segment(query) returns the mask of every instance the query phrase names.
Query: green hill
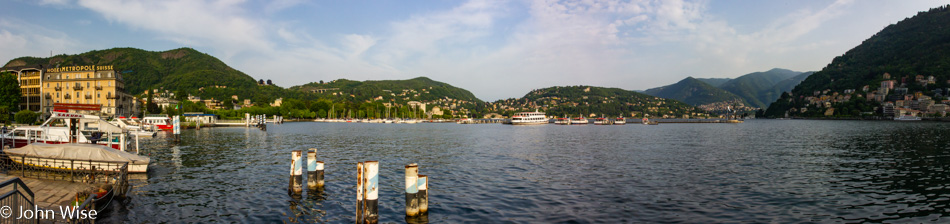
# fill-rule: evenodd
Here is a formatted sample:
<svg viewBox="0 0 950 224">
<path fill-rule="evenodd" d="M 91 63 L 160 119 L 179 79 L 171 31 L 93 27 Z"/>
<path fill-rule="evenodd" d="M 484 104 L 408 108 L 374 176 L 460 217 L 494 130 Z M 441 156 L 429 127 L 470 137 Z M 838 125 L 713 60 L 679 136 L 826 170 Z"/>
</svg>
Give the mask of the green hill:
<svg viewBox="0 0 950 224">
<path fill-rule="evenodd" d="M 298 92 L 315 94 L 322 97 L 349 97 L 356 101 L 362 101 L 371 100 L 381 97 L 384 102 L 394 101 L 398 103 L 403 103 L 409 101 L 428 101 L 447 100 L 454 101 L 459 100 L 469 103 L 481 103 L 482 101 L 477 98 L 469 91 L 445 83 L 432 80 L 426 77 L 417 77 L 417 78 L 406 80 L 380 80 L 358 81 L 343 79 L 336 80 L 324 83 L 310 83 L 299 86 L 295 86 L 288 89 Z"/>
<path fill-rule="evenodd" d="M 718 88 L 719 87 L 723 84 L 728 82 L 732 80 L 731 78 L 695 78 L 698 80 L 702 81 L 711 85 Z"/>
<path fill-rule="evenodd" d="M 688 77 L 672 85 L 645 90 L 644 93 L 654 96 L 671 99 L 675 99 L 695 106 L 717 102 L 730 101 L 736 99 L 741 99 L 741 97 L 716 87 L 693 77 Z"/>
<path fill-rule="evenodd" d="M 802 74 L 801 72 L 796 72 L 785 69 L 776 68 L 765 72 L 756 72 L 744 75 L 729 81 L 721 85 L 720 88 L 726 91 L 730 92 L 743 98 L 750 106 L 764 108 L 771 102 L 778 98 L 782 92 L 774 87 L 777 84 L 782 81 L 796 76 Z"/>
<path fill-rule="evenodd" d="M 660 117 L 664 115 L 676 117 L 682 117 L 682 115 L 689 115 L 695 117 L 697 113 L 702 113 L 695 108 L 684 103 L 671 99 L 665 99 L 622 89 L 586 86 L 560 86 L 534 90 L 519 99 L 500 100 L 493 103 L 517 111 L 528 111 L 536 108 L 546 112 L 549 116 L 577 116 L 581 114 L 587 116 L 592 113 L 600 115 L 601 114 L 613 117 L 622 114 L 629 117 L 633 114 L 640 116 L 644 113 L 649 114 L 654 117 Z"/>
<path fill-rule="evenodd" d="M 228 98 L 232 95 L 237 95 L 243 98 L 251 97 L 263 92 L 269 95 L 282 95 L 281 89 L 271 86 L 258 86 L 256 80 L 246 74 L 231 67 L 214 57 L 190 48 L 183 48 L 160 52 L 155 52 L 132 48 L 115 48 L 111 49 L 92 51 L 76 55 L 58 55 L 46 58 L 28 57 L 15 58 L 9 62 L 3 67 L 39 64 L 50 67 L 81 65 L 113 65 L 113 68 L 121 72 L 126 84 L 126 88 L 130 94 L 138 95 L 149 89 L 163 89 L 175 92 L 189 93 L 207 98 L 214 97 L 218 99 Z M 224 86 L 227 88 L 207 88 L 213 86 Z M 205 91 L 199 91 L 201 87 L 205 87 Z"/>
<path fill-rule="evenodd" d="M 950 79 L 950 17 L 950 11 L 946 5 L 916 15 L 886 27 L 857 46 L 849 50 L 841 56 L 836 57 L 823 69 L 810 76 L 792 90 L 791 95 L 785 94 L 768 108 L 766 115 L 774 117 L 790 112 L 792 116 L 798 116 L 789 109 L 805 107 L 809 105 L 803 98 L 807 96 L 813 96 L 815 91 L 843 92 L 848 89 L 860 89 L 867 84 L 871 90 L 877 89 L 884 80 L 883 74 L 888 72 L 898 84 L 905 84 L 911 92 L 920 91 L 930 96 L 935 96 L 931 90 L 948 87 L 946 80 Z M 914 81 L 916 75 L 934 76 L 938 82 L 928 85 L 918 85 Z"/>
</svg>

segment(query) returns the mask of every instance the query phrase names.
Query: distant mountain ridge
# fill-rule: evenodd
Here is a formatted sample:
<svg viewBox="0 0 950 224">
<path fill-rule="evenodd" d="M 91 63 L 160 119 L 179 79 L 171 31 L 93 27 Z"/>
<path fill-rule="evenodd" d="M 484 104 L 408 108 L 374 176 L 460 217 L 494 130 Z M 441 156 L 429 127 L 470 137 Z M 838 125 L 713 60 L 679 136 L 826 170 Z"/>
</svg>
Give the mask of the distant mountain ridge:
<svg viewBox="0 0 950 224">
<path fill-rule="evenodd" d="M 729 101 L 737 99 L 741 99 L 741 97 L 716 87 L 708 83 L 692 77 L 688 77 L 674 84 L 666 86 L 646 90 L 644 93 L 654 96 L 665 98 L 674 99 L 684 102 L 691 105 L 700 105 L 717 102 Z"/>
<path fill-rule="evenodd" d="M 797 72 L 786 69 L 775 68 L 768 71 L 750 73 L 733 79 L 727 78 L 698 78 L 688 77 L 674 84 L 646 90 L 644 93 L 659 97 L 675 99 L 697 106 L 739 99 L 747 105 L 760 108 L 766 107 L 784 92 L 789 91 L 802 80 L 814 72 Z"/>
<path fill-rule="evenodd" d="M 677 100 L 660 98 L 637 92 L 615 88 L 588 86 L 556 86 L 533 90 L 521 98 L 502 100 L 492 102 L 493 106 L 509 112 L 514 111 L 532 111 L 539 108 L 548 115 L 561 117 L 568 116 L 573 117 L 582 116 L 586 117 L 593 114 L 615 117 L 621 114 L 626 117 L 648 114 L 652 117 L 660 117 L 669 116 L 679 118 L 684 115 L 695 116 L 702 112 L 691 106 Z"/>
</svg>

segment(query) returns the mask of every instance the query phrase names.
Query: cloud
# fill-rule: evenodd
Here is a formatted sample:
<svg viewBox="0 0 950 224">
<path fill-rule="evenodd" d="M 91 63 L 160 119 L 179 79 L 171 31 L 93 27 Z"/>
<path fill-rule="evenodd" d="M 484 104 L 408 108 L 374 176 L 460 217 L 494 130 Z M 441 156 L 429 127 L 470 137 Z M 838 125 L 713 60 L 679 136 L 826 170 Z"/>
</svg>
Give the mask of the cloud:
<svg viewBox="0 0 950 224">
<path fill-rule="evenodd" d="M 0 20 L 0 60 L 5 63 L 12 59 L 24 56 L 48 57 L 51 51 L 56 54 L 67 53 L 74 53 L 81 49 L 80 43 L 60 31 L 46 29 L 40 26 L 25 21 L 14 19 Z"/>
<path fill-rule="evenodd" d="M 162 38 L 189 45 L 206 46 L 219 50 L 227 57 L 246 51 L 260 51 L 270 49 L 272 44 L 265 35 L 265 22 L 248 18 L 242 5 L 243 1 L 235 0 L 202 1 L 198 0 L 142 1 L 117 0 L 107 1 L 79 0 L 79 5 L 98 13 L 111 22 L 124 24 L 134 29 L 142 29 L 156 32 Z"/>
</svg>

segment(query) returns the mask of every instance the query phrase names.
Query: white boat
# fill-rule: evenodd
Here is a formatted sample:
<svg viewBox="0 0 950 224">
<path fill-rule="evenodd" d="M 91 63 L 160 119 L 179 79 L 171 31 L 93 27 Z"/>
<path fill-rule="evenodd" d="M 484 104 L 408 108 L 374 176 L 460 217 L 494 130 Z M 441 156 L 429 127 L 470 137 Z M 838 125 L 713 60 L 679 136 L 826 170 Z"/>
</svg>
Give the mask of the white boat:
<svg viewBox="0 0 950 224">
<path fill-rule="evenodd" d="M 569 125 L 570 123 L 570 118 L 557 118 L 555 122 L 555 124 L 560 125 Z"/>
<path fill-rule="evenodd" d="M 582 116 L 577 118 L 573 118 L 570 120 L 570 124 L 573 125 L 585 125 L 589 124 L 589 120 L 586 118 Z"/>
<path fill-rule="evenodd" d="M 921 119 L 921 118 L 916 116 L 910 115 L 902 115 L 894 119 L 896 121 L 920 121 Z"/>
<path fill-rule="evenodd" d="M 543 112 L 536 111 L 534 112 L 519 112 L 514 114 L 508 123 L 512 125 L 528 125 L 547 124 L 548 120 Z"/>
<path fill-rule="evenodd" d="M 626 119 L 623 117 L 619 117 L 613 121 L 613 124 L 616 125 L 625 125 L 626 123 Z"/>
<path fill-rule="evenodd" d="M 474 120 L 470 118 L 463 118 L 465 119 L 460 119 L 455 123 L 460 124 L 475 124 Z"/>
<path fill-rule="evenodd" d="M 601 118 L 596 118 L 594 124 L 597 125 L 609 125 L 613 123 L 608 119 L 604 117 L 599 117 Z"/>
<path fill-rule="evenodd" d="M 164 130 L 171 131 L 173 128 L 172 119 L 168 115 L 162 114 L 157 114 L 153 115 L 146 115 L 143 119 L 143 123 L 150 125 L 157 130 Z"/>
<path fill-rule="evenodd" d="M 109 146 L 115 149 L 128 151 L 135 150 L 134 139 L 127 129 L 124 129 L 101 119 L 97 116 L 60 112 L 53 112 L 48 120 L 39 126 L 24 126 L 18 127 L 2 136 L 7 141 L 12 140 L 13 144 L 13 148 L 23 147 L 32 143 L 63 144 L 68 143 L 85 143 Z"/>
<path fill-rule="evenodd" d="M 132 135 L 142 137 L 154 137 L 157 133 L 154 131 L 149 131 L 142 127 L 143 126 L 135 125 L 131 121 L 120 118 L 116 118 L 109 122 L 110 123 L 117 126 L 128 130 Z"/>
<path fill-rule="evenodd" d="M 14 162 L 31 166 L 53 169 L 70 170 L 88 170 L 92 167 L 82 166 L 88 164 L 103 169 L 107 169 L 115 166 L 115 162 L 129 162 L 128 173 L 146 173 L 150 158 L 121 151 L 105 146 L 89 144 L 79 144 L 75 143 L 65 144 L 54 144 L 34 143 L 20 148 L 8 149 L 5 152 Z M 77 160 L 82 161 L 81 164 L 75 164 L 75 167 L 70 167 L 69 160 Z M 27 156 L 32 158 L 21 157 L 17 155 Z"/>
</svg>

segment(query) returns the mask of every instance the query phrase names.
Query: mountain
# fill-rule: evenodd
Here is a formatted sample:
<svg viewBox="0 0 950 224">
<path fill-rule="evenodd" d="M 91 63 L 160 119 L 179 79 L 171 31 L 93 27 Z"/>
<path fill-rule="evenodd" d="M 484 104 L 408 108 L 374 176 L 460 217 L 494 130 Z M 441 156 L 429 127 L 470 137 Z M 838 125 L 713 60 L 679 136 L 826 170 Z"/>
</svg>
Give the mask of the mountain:
<svg viewBox="0 0 950 224">
<path fill-rule="evenodd" d="M 797 72 L 785 69 L 775 68 L 768 71 L 750 73 L 733 79 L 727 78 L 696 78 L 688 77 L 674 84 L 646 90 L 644 93 L 659 97 L 675 99 L 697 106 L 702 106 L 706 108 L 712 104 L 717 104 L 739 98 L 744 105 L 759 108 L 765 108 L 784 92 L 790 91 L 793 87 L 812 74 L 814 72 Z"/>
<path fill-rule="evenodd" d="M 934 90 L 948 87 L 947 81 L 950 77 L 950 13 L 947 6 L 942 6 L 916 15 L 886 27 L 857 46 L 832 60 L 826 67 L 807 78 L 791 91 L 791 95 L 785 94 L 768 108 L 766 115 L 774 117 L 781 116 L 789 112 L 791 116 L 811 116 L 791 109 L 813 106 L 819 101 L 809 98 L 832 93 L 844 93 L 848 90 L 855 90 L 853 98 L 864 99 L 858 95 L 868 96 L 868 100 L 878 105 L 892 95 L 897 99 L 905 96 L 893 95 L 893 91 L 879 92 L 877 90 L 885 80 L 893 80 L 895 85 L 907 87 L 910 93 L 920 91 L 924 95 L 938 97 Z M 833 110 L 834 114 L 851 115 L 869 111 L 858 111 L 851 101 L 835 102 L 827 102 L 840 104 L 840 108 L 855 108 L 849 113 L 840 113 Z M 936 82 L 929 83 L 925 81 L 921 83 L 917 81 L 918 74 L 924 77 L 933 76 Z M 862 91 L 865 84 L 869 87 L 867 92 Z M 869 96 L 881 96 L 874 100 Z"/>
<path fill-rule="evenodd" d="M 522 98 L 501 100 L 488 104 L 490 108 L 498 108 L 495 112 L 510 113 L 518 111 L 532 111 L 536 109 L 543 111 L 550 116 L 569 116 L 576 117 L 580 115 L 587 116 L 591 113 L 613 117 L 622 114 L 626 116 L 641 116 L 645 113 L 655 117 L 665 116 L 678 118 L 687 115 L 694 117 L 699 116 L 702 112 L 687 104 L 671 99 L 664 99 L 632 91 L 615 88 L 610 88 L 587 86 L 557 86 L 531 91 Z"/>
<path fill-rule="evenodd" d="M 474 96 L 470 91 L 441 82 L 435 81 L 426 77 L 417 77 L 417 78 L 406 80 L 380 80 L 356 81 L 344 79 L 340 79 L 324 83 L 310 83 L 289 88 L 289 90 L 306 93 L 311 93 L 318 96 L 331 97 L 342 95 L 347 96 L 352 95 L 353 100 L 358 101 L 362 101 L 371 100 L 379 98 L 387 102 L 391 100 L 399 103 L 410 101 L 434 101 L 451 99 L 451 101 L 459 100 L 469 103 L 481 103 L 482 101 Z"/>
<path fill-rule="evenodd" d="M 774 86 L 780 82 L 787 79 L 792 78 L 803 73 L 784 69 L 775 68 L 765 72 L 756 72 L 744 75 L 729 81 L 721 85 L 720 88 L 737 95 L 743 98 L 750 106 L 764 108 L 768 106 L 768 103 L 772 102 L 779 97 L 782 92 Z"/>
<path fill-rule="evenodd" d="M 654 96 L 671 99 L 675 99 L 691 105 L 701 105 L 732 100 L 737 99 L 741 99 L 741 97 L 716 87 L 708 83 L 692 77 L 688 77 L 672 85 L 645 90 L 644 93 Z"/>
<path fill-rule="evenodd" d="M 128 92 L 134 95 L 140 94 L 149 89 L 162 89 L 194 94 L 205 97 L 228 98 L 232 95 L 237 95 L 242 98 L 251 97 L 256 93 L 265 92 L 272 95 L 281 95 L 280 88 L 259 87 L 254 79 L 246 74 L 231 67 L 214 57 L 190 48 L 182 48 L 159 52 L 148 51 L 132 48 L 115 48 L 111 49 L 92 51 L 75 55 L 58 55 L 46 58 L 30 57 L 22 57 L 11 60 L 4 67 L 31 65 L 39 64 L 49 68 L 64 66 L 85 65 L 113 65 L 113 68 L 121 72 Z M 205 92 L 198 89 L 221 85 L 227 88 L 212 88 Z"/>
<path fill-rule="evenodd" d="M 732 80 L 731 78 L 695 78 L 698 80 L 702 81 L 715 87 L 719 87 L 723 84 L 728 82 Z"/>
</svg>

